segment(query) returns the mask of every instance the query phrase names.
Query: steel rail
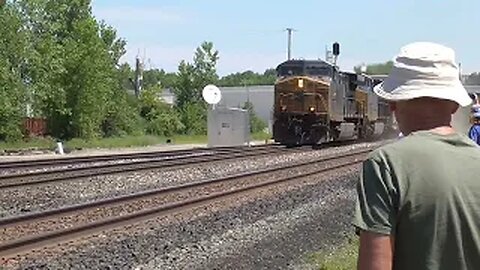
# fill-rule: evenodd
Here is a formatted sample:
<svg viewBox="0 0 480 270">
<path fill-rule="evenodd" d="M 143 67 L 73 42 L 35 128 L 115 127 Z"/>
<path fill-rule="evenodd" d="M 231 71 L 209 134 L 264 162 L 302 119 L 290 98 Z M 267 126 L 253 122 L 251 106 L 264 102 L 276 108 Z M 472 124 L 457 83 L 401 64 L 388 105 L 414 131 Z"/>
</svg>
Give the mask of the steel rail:
<svg viewBox="0 0 480 270">
<path fill-rule="evenodd" d="M 15 188 L 26 186 L 45 184 L 55 182 L 71 180 L 75 180 L 83 178 L 98 176 L 124 173 L 136 171 L 141 171 L 153 169 L 159 169 L 199 164 L 209 162 L 265 155 L 276 153 L 298 151 L 298 149 L 291 149 L 274 147 L 264 148 L 252 149 L 245 151 L 238 151 L 206 154 L 199 156 L 180 156 L 169 159 L 155 160 L 148 160 L 125 163 L 106 164 L 87 167 L 80 167 L 34 172 L 5 175 L 0 175 L 0 189 Z"/>
<path fill-rule="evenodd" d="M 264 148 L 272 145 L 269 144 L 268 146 L 264 145 L 249 146 L 221 147 L 213 147 L 209 148 L 205 147 L 201 147 L 190 149 L 175 150 L 142 152 L 132 153 L 115 154 L 99 155 L 85 156 L 38 159 L 34 160 L 24 160 L 14 161 L 0 162 L 0 169 L 5 169 L 34 168 L 53 166 L 72 165 L 80 163 L 90 163 L 106 161 L 112 161 L 126 159 L 140 159 L 164 157 L 187 154 L 191 154 L 209 152 L 209 151 L 240 150 L 260 148 Z"/>
<path fill-rule="evenodd" d="M 371 149 L 368 150 L 358 151 L 339 156 L 329 157 L 313 161 L 299 163 L 290 165 L 285 167 L 266 169 L 214 179 L 215 180 L 202 181 L 184 185 L 150 191 L 89 203 L 81 204 L 53 210 L 4 219 L 0 220 L 0 229 L 4 230 L 9 227 L 18 226 L 22 224 L 36 222 L 77 213 L 111 205 L 117 205 L 150 197 L 162 195 L 181 190 L 187 190 L 217 183 L 224 182 L 281 171 L 303 166 L 357 156 L 362 156 L 362 158 L 323 168 L 314 170 L 306 173 L 300 173 L 290 176 L 284 177 L 258 183 L 194 198 L 182 201 L 175 202 L 148 209 L 145 209 L 124 215 L 112 217 L 63 229 L 30 236 L 17 239 L 4 243 L 0 243 L 0 256 L 4 259 L 10 256 L 33 249 L 50 245 L 56 243 L 74 239 L 80 237 L 97 233 L 107 229 L 111 229 L 156 217 L 166 215 L 202 204 L 207 204 L 220 199 L 263 188 L 281 183 L 322 173 L 361 163 L 364 157 Z"/>
</svg>

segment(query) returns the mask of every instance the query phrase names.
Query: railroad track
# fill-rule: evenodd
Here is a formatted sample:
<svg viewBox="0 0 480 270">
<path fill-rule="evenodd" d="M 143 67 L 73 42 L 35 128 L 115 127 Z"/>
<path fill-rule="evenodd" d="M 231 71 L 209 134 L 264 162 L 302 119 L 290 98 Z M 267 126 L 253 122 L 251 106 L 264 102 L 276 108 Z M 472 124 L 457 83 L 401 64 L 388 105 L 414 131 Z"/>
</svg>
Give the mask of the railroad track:
<svg viewBox="0 0 480 270">
<path fill-rule="evenodd" d="M 91 236 L 102 232 L 154 218 L 170 215 L 201 206 L 205 206 L 218 201 L 291 181 L 332 171 L 361 163 L 365 157 L 372 149 L 365 149 L 338 156 L 332 156 L 313 161 L 299 163 L 281 167 L 266 169 L 229 176 L 206 181 L 202 181 L 123 196 L 46 211 L 8 218 L 0 219 L 0 256 L 4 262 L 11 258 L 24 254 L 32 250 L 66 242 L 70 242 L 78 238 Z"/>
<path fill-rule="evenodd" d="M 195 156 L 190 154 L 171 156 L 164 159 L 156 159 L 117 163 L 80 167 L 56 169 L 23 173 L 0 175 L 0 190 L 8 188 L 19 188 L 19 187 L 45 184 L 62 181 L 73 180 L 90 177 L 154 169 L 159 169 L 190 165 L 223 160 L 235 159 L 279 153 L 305 151 L 305 148 L 299 148 L 289 149 L 276 145 L 269 145 L 269 146 L 246 148 L 231 148 L 219 149 Z"/>
<path fill-rule="evenodd" d="M 26 160 L 3 162 L 0 163 L 0 169 L 5 170 L 31 169 L 49 167 L 66 166 L 84 163 L 89 163 L 113 161 L 121 160 L 142 159 L 163 158 L 181 155 L 209 153 L 213 151 L 221 152 L 230 151 L 238 151 L 244 149 L 256 149 L 268 147 L 271 145 L 256 145 L 258 146 L 224 147 L 200 148 L 166 151 L 157 151 L 147 152 L 131 153 L 108 155 L 83 156 L 77 157 L 54 158 L 31 160 Z"/>
</svg>

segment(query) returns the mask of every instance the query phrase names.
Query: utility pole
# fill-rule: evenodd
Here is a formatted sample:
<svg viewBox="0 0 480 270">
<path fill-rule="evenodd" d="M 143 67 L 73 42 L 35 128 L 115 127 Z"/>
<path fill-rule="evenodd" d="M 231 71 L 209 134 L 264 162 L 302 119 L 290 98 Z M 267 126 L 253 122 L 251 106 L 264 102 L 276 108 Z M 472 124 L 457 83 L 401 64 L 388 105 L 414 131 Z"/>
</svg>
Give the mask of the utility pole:
<svg viewBox="0 0 480 270">
<path fill-rule="evenodd" d="M 291 60 L 291 50 L 292 36 L 292 32 L 296 30 L 292 28 L 286 28 L 286 30 L 288 34 L 287 52 L 287 60 Z"/>
<path fill-rule="evenodd" d="M 141 60 L 139 56 L 137 56 L 136 59 L 135 77 L 134 86 L 135 94 L 137 98 L 139 97 L 141 90 L 142 92 L 143 78 L 143 65 Z"/>
</svg>

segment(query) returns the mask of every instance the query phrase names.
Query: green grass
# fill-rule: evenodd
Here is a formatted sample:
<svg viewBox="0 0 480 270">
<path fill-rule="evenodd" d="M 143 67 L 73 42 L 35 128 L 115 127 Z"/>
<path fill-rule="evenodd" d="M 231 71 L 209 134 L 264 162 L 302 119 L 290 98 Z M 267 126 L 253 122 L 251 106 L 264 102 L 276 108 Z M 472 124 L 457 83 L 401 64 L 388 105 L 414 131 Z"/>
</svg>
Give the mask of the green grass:
<svg viewBox="0 0 480 270">
<path fill-rule="evenodd" d="M 171 138 L 173 144 L 206 144 L 208 141 L 207 135 L 176 135 Z"/>
<path fill-rule="evenodd" d="M 358 253 L 358 249 L 359 241 L 357 236 L 352 239 L 350 239 L 342 245 L 333 250 L 325 251 L 314 253 L 308 256 L 308 262 L 319 267 L 318 270 L 352 270 L 356 269 Z"/>
<path fill-rule="evenodd" d="M 55 141 L 49 138 L 34 138 L 27 140 L 23 141 L 11 142 L 4 142 L 0 141 L 0 150 L 5 150 L 7 151 L 25 149 L 53 149 L 55 146 Z"/>
<path fill-rule="evenodd" d="M 170 138 L 157 136 L 145 135 L 140 136 L 133 136 L 115 137 L 86 140 L 82 139 L 73 139 L 66 142 L 64 148 L 69 149 L 104 148 L 119 148 L 134 147 L 154 145 L 165 144 L 168 138 L 170 139 L 172 144 L 206 144 L 208 140 L 207 135 L 175 135 Z M 4 142 L 0 142 L 0 150 L 43 149 L 41 150 L 48 149 L 53 150 L 56 146 L 56 142 L 50 138 L 34 138 L 29 140 L 8 143 Z M 252 134 L 252 140 L 258 140 L 263 141 L 272 138 L 270 134 L 261 132 L 263 133 L 258 133 Z"/>
<path fill-rule="evenodd" d="M 65 143 L 65 147 L 70 149 L 89 148 L 120 148 L 140 146 L 145 146 L 163 144 L 166 142 L 166 138 L 162 137 L 146 135 L 140 136 L 134 136 L 114 137 L 95 139 L 88 140 L 80 139 L 74 139 L 70 140 Z"/>
<path fill-rule="evenodd" d="M 118 148 L 137 147 L 153 145 L 165 144 L 168 138 L 157 136 L 144 135 L 140 136 L 134 136 L 114 137 L 94 139 L 87 140 L 78 138 L 66 141 L 64 147 L 68 149 L 103 148 Z M 48 149 L 53 150 L 56 146 L 55 140 L 48 138 L 35 138 L 16 142 L 0 142 L 0 150 L 5 150 L 9 151 L 14 150 L 41 149 L 41 150 Z M 206 136 L 193 136 L 179 135 L 171 138 L 171 143 L 178 144 L 207 143 Z"/>
<path fill-rule="evenodd" d="M 267 140 L 272 138 L 272 135 L 268 133 L 264 132 L 257 132 L 259 133 L 255 133 L 251 135 L 252 140 L 256 140 L 261 141 Z"/>
</svg>

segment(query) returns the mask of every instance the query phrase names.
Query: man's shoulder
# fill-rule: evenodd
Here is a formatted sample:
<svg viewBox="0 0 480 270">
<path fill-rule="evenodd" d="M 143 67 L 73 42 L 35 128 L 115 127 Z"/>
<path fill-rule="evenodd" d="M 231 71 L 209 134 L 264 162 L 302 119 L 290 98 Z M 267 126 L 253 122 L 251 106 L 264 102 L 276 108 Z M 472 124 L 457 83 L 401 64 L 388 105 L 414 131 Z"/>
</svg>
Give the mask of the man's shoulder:
<svg viewBox="0 0 480 270">
<path fill-rule="evenodd" d="M 408 159 L 413 159 L 418 160 L 423 158 L 427 155 L 431 157 L 431 154 L 435 153 L 436 155 L 451 154 L 453 150 L 457 153 L 473 153 L 476 157 L 480 155 L 477 145 L 465 135 L 457 134 L 453 134 L 449 136 L 445 136 L 424 132 L 420 132 L 397 140 L 391 143 L 382 146 L 376 149 L 369 154 L 368 158 L 378 161 Z"/>
<path fill-rule="evenodd" d="M 372 151 L 368 156 L 368 158 L 373 160 L 380 161 L 393 155 L 398 156 L 405 152 L 415 151 L 419 149 L 419 147 L 422 143 L 423 139 L 416 138 L 407 136 L 390 143 L 384 145 Z"/>
</svg>

